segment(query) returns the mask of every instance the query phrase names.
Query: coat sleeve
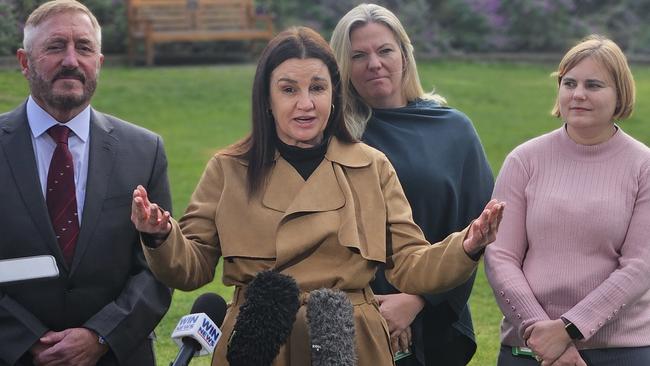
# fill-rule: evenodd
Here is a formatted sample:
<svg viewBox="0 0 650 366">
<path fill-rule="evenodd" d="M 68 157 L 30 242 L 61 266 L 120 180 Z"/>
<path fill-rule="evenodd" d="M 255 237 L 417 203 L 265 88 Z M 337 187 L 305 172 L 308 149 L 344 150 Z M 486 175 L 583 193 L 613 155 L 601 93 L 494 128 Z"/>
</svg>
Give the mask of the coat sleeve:
<svg viewBox="0 0 650 366">
<path fill-rule="evenodd" d="M 111 350 L 121 363 L 129 358 L 132 351 L 146 339 L 160 321 L 168 309 L 171 302 L 171 291 L 163 284 L 156 280 L 146 263 L 141 246 L 136 242 L 132 244 L 134 263 L 132 269 L 132 274 L 118 297 L 104 307 L 84 324 L 85 327 L 93 330 L 105 338 Z M 157 136 L 156 141 L 155 160 L 151 176 L 146 188 L 152 200 L 171 211 L 171 197 L 167 174 L 167 161 L 161 138 Z"/>
<path fill-rule="evenodd" d="M 378 163 L 379 174 L 386 210 L 386 244 L 387 250 L 386 273 L 387 279 L 399 290 L 406 293 L 417 294 L 446 291 L 468 280 L 476 268 L 477 262 L 472 260 L 464 251 L 462 243 L 466 235 L 467 229 L 450 235 L 441 242 L 429 245 L 420 229 L 413 221 L 411 210 L 392 165 L 385 158 Z"/>
<path fill-rule="evenodd" d="M 4 291 L 0 285 L 0 364 L 14 365 L 18 360 L 47 330 L 46 326 L 28 310 Z M 26 128 L 17 129 L 15 134 L 28 141 L 29 134 L 24 103 L 11 112 L 0 115 L 0 125 L 7 126 L 18 123 Z M 0 164 L 1 174 L 9 171 L 9 158 L 0 146 L 0 160 L 4 163 Z M 25 148 L 22 152 L 23 157 L 33 153 L 31 144 L 24 144 Z M 9 210 L 7 203 L 3 201 L 3 209 Z M 0 138 L 4 138 L 4 131 L 0 129 Z M 33 187 L 40 187 L 40 182 Z M 0 244 L 5 245 L 4 240 Z M 7 186 L 2 188 L 7 190 Z"/>
<path fill-rule="evenodd" d="M 218 260 L 221 255 L 218 232 L 215 222 L 215 216 L 223 188 L 223 171 L 218 158 L 214 156 L 208 164 L 190 200 L 187 210 L 178 223 L 172 219 L 172 229 L 166 241 L 156 248 L 144 247 L 145 257 L 156 277 L 170 287 L 188 291 L 198 288 L 213 280 Z"/>
<path fill-rule="evenodd" d="M 48 330 L 42 322 L 22 306 L 0 290 L 0 324 L 2 324 L 2 331 L 0 331 L 0 364 L 4 363 L 10 365 L 15 364 L 22 355 L 29 351 L 33 344 Z"/>
</svg>

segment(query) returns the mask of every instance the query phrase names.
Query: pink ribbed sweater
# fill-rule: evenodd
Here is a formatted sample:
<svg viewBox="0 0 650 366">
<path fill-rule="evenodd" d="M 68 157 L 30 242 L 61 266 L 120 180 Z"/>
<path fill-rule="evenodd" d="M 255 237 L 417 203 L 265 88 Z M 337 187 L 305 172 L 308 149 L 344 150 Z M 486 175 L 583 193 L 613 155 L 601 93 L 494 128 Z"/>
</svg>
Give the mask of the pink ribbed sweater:
<svg viewBox="0 0 650 366">
<path fill-rule="evenodd" d="M 650 341 L 650 149 L 619 129 L 607 142 L 593 146 L 579 145 L 572 141 L 563 127 L 518 146 L 508 155 L 497 179 L 493 196 L 507 203 L 496 242 L 489 246 L 485 254 L 486 273 L 504 317 L 501 336 L 503 345 L 524 346 L 522 336 L 526 327 L 538 321 L 563 316 L 573 322 L 586 338 L 577 343 L 578 349 L 647 346 Z"/>
</svg>

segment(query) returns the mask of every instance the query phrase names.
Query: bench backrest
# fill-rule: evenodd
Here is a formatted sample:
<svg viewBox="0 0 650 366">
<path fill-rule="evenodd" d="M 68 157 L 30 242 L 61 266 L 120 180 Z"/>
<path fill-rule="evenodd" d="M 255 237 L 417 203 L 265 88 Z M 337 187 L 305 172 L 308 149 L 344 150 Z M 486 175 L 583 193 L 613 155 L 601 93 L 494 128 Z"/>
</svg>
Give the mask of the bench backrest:
<svg viewBox="0 0 650 366">
<path fill-rule="evenodd" d="M 253 15 L 253 0 L 198 0 L 196 23 L 197 29 L 213 30 L 232 29 L 230 30 L 245 29 L 249 29 L 255 27 L 252 23 Z"/>
<path fill-rule="evenodd" d="M 135 34 L 144 32 L 148 23 L 153 31 L 195 30 L 241 30 L 255 28 L 253 0 L 129 0 L 127 11 L 130 33 Z"/>
</svg>

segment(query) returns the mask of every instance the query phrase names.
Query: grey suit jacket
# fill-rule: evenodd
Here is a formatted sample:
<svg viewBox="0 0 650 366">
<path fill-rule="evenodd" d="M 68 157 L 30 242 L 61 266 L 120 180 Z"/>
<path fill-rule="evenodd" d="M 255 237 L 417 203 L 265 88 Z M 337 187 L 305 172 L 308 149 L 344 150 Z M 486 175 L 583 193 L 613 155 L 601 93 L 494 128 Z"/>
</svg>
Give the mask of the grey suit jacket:
<svg viewBox="0 0 650 366">
<path fill-rule="evenodd" d="M 171 210 L 171 199 L 166 171 L 167 161 L 160 137 L 144 129 L 93 110 L 91 114 L 88 176 L 84 208 L 78 241 L 71 266 L 66 265 L 56 240 L 40 185 L 24 103 L 16 109 L 0 116 L 0 259 L 49 254 L 56 258 L 60 274 L 60 278 L 0 286 L 0 364 L 31 365 L 30 347 L 48 330 L 58 331 L 73 327 L 85 327 L 93 330 L 105 337 L 111 349 L 100 361 L 99 365 L 146 365 L 154 363 L 149 335 L 167 310 L 171 300 L 171 291 L 154 278 L 147 265 L 140 246 L 138 233 L 130 220 L 132 191 L 140 183 L 146 188 L 152 200 Z"/>
</svg>

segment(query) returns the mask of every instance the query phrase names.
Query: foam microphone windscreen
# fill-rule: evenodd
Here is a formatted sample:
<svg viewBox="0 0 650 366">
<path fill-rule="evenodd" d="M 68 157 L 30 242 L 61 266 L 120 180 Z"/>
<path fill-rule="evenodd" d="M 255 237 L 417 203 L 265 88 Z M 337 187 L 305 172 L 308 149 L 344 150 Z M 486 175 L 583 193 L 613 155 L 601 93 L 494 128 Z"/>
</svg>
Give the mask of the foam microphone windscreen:
<svg viewBox="0 0 650 366">
<path fill-rule="evenodd" d="M 271 270 L 258 273 L 248 286 L 228 344 L 227 359 L 231 366 L 262 366 L 271 365 L 278 353 L 280 348 L 287 340 L 291 332 L 300 304 L 299 297 L 300 291 L 297 284 L 293 278 Z"/>
<path fill-rule="evenodd" d="M 356 365 L 356 356 L 353 307 L 347 295 L 341 291 L 323 288 L 311 291 L 307 303 L 306 315 L 308 324 L 311 347 L 311 354 L 312 366 L 351 366 Z"/>
<path fill-rule="evenodd" d="M 204 293 L 197 298 L 193 304 L 191 309 L 190 314 L 205 313 L 219 328 L 222 324 L 227 310 L 227 305 L 224 299 L 220 296 L 214 293 Z"/>
</svg>

